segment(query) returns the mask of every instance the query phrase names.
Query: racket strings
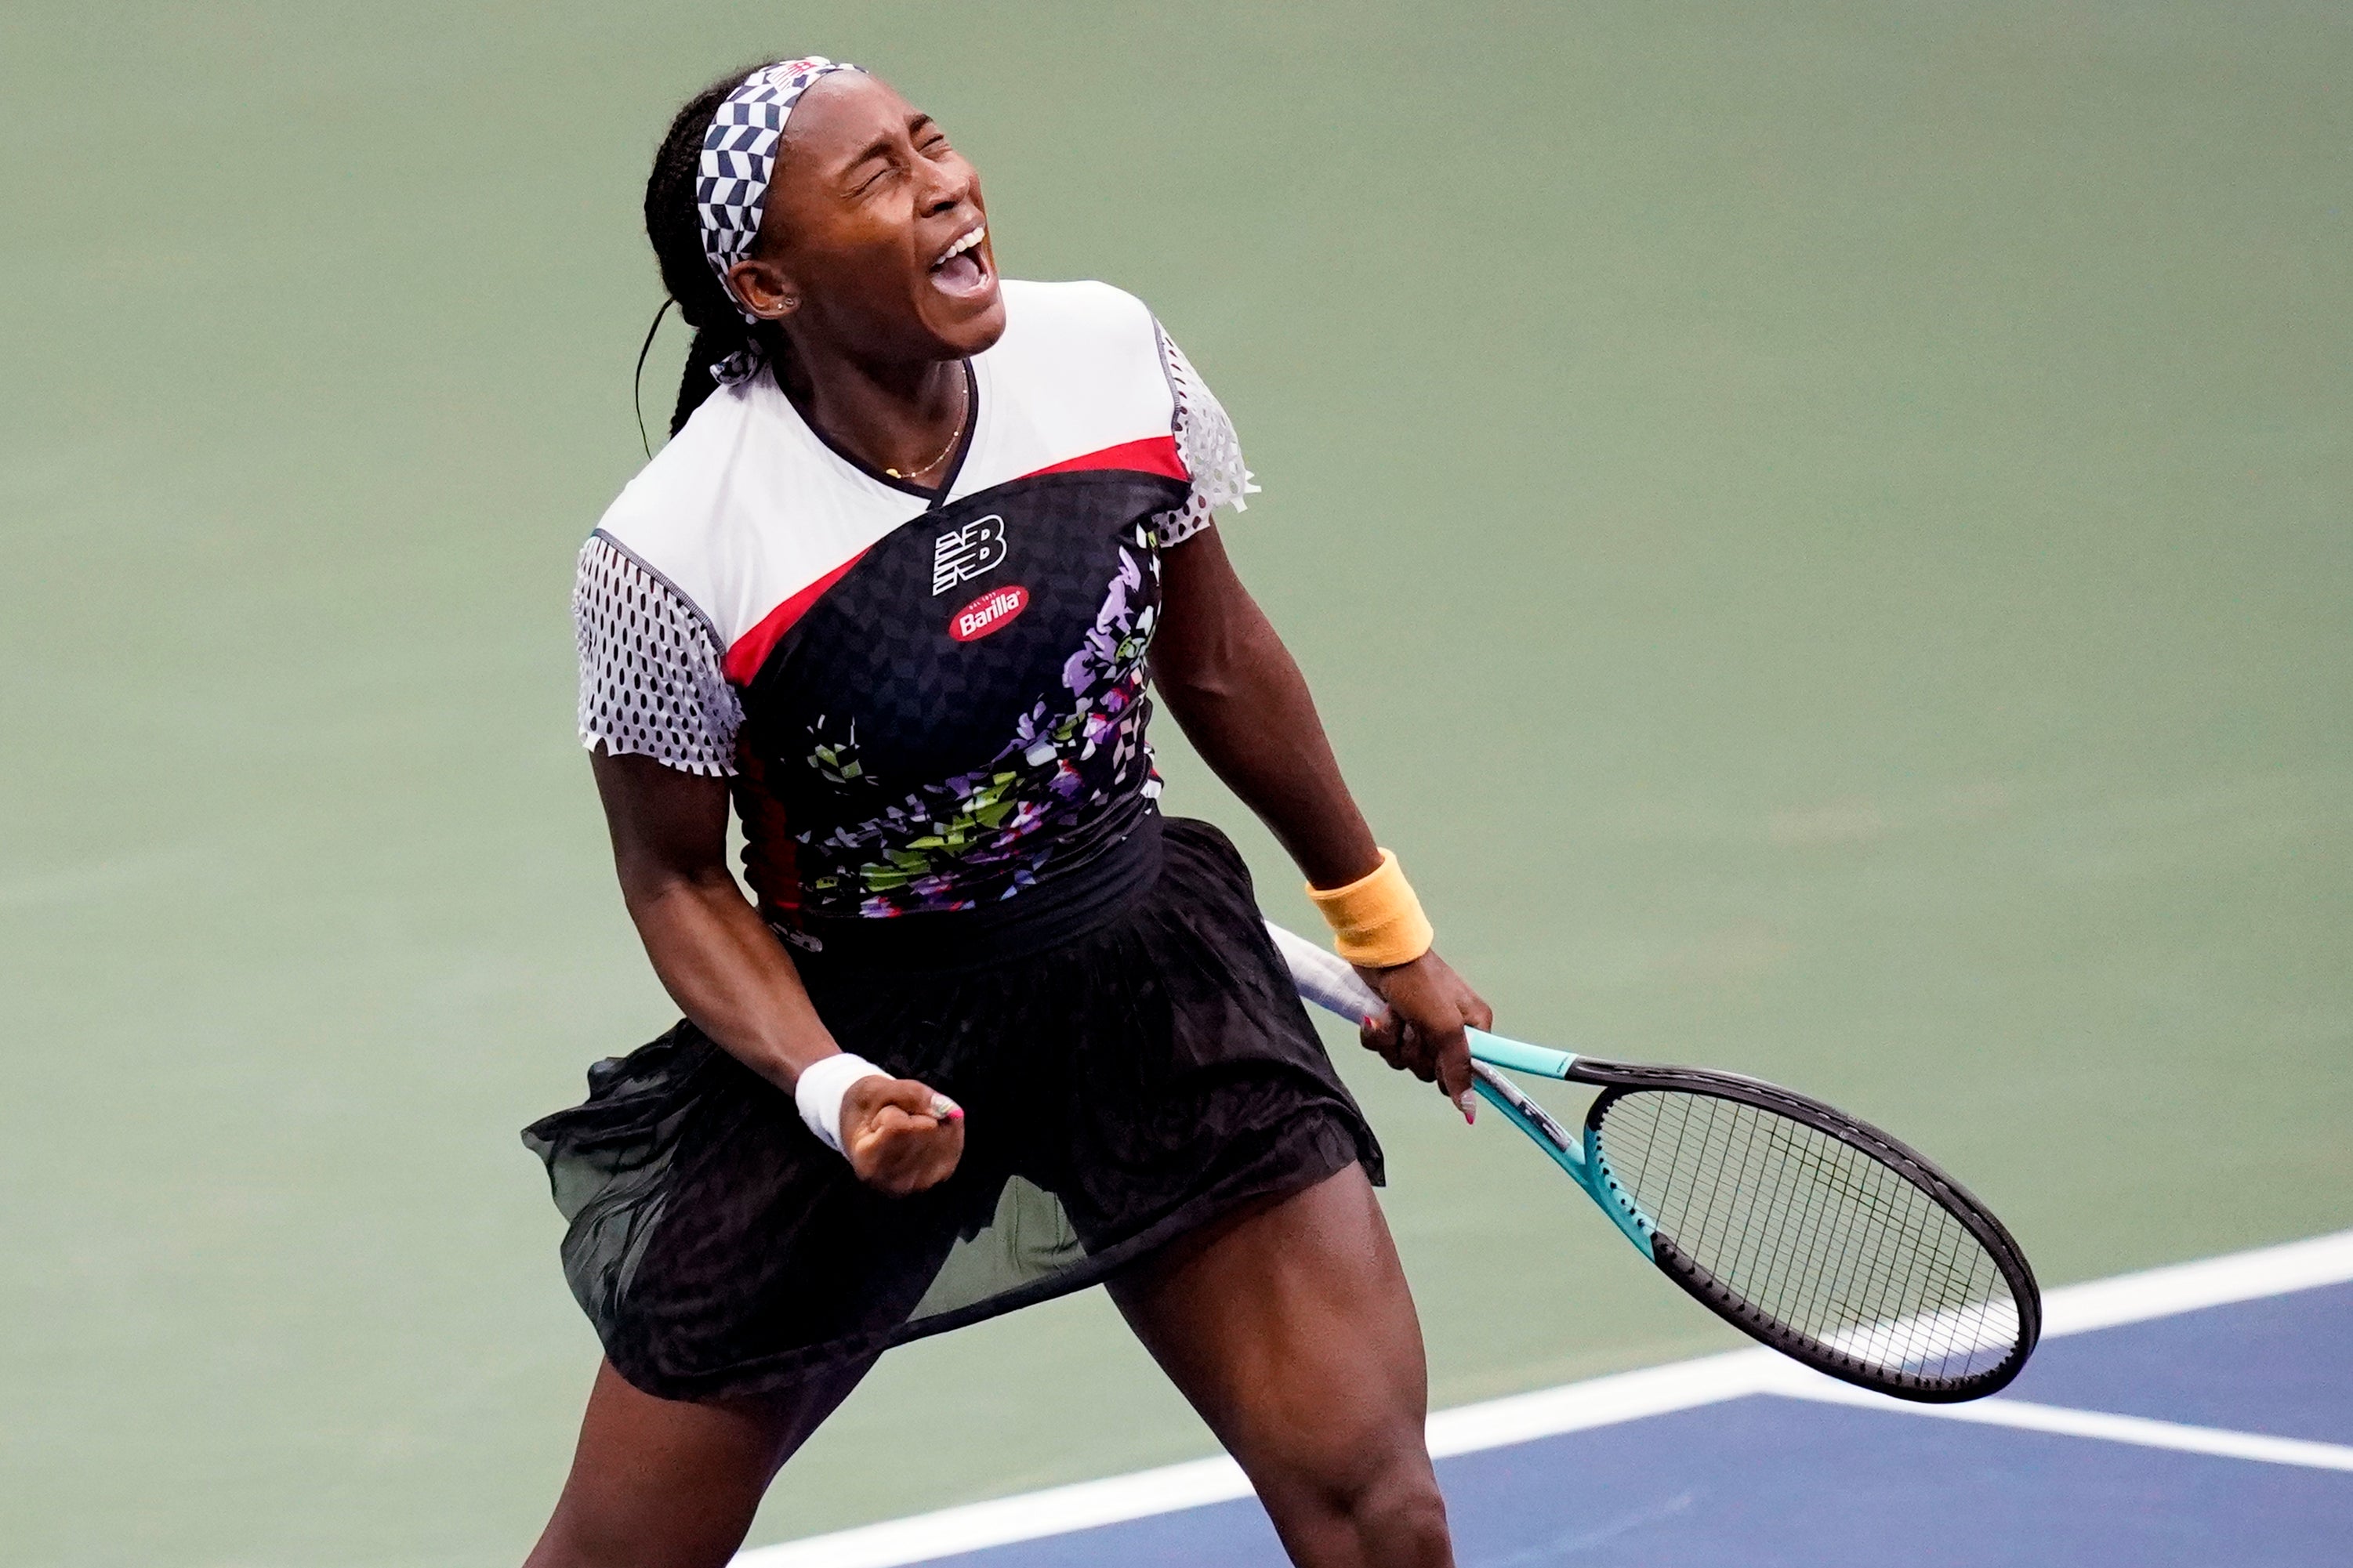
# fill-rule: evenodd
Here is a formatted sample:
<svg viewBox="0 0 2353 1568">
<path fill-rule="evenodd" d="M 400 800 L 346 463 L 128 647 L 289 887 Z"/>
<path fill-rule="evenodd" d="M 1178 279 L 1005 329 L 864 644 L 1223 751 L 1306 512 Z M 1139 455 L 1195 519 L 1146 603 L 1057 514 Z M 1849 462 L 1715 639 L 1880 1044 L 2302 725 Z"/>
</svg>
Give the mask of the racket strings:
<svg viewBox="0 0 2353 1568">
<path fill-rule="evenodd" d="M 1617 1097 L 1604 1108 L 1599 1130 L 1601 1152 L 1628 1195 L 1681 1252 L 1741 1300 L 1787 1331 L 1878 1370 L 1937 1382 L 1968 1379 L 2003 1362 L 2019 1343 L 2021 1317 L 1997 1261 L 1956 1215 L 1896 1170 L 1825 1131 L 1769 1110 L 1707 1095 L 1644 1089 Z"/>
</svg>

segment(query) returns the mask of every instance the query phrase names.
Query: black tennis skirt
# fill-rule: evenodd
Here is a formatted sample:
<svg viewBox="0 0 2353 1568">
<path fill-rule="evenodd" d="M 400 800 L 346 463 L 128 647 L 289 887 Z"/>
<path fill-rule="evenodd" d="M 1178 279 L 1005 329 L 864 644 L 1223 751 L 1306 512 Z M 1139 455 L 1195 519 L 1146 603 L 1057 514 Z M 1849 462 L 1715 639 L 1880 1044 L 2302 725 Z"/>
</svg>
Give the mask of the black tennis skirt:
<svg viewBox="0 0 2353 1568">
<path fill-rule="evenodd" d="M 570 1224 L 561 1252 L 568 1280 L 617 1370 L 634 1385 L 663 1398 L 701 1399 L 765 1392 L 891 1347 L 1094 1284 L 1178 1236 L 1252 1198 L 1302 1190 L 1358 1162 L 1381 1181 L 1379 1146 L 1312 1029 L 1258 911 L 1248 871 L 1229 840 L 1207 823 L 1146 817 L 1114 896 L 1059 922 L 984 921 L 961 942 L 958 914 L 855 923 L 915 929 L 861 952 L 845 942 L 796 959 L 819 1013 L 842 1047 L 950 1095 L 966 1109 L 966 1149 L 954 1176 L 926 1193 L 894 1199 L 869 1189 L 803 1126 L 793 1101 L 684 1021 L 649 1046 L 591 1068 L 587 1102 L 534 1122 L 522 1137 L 548 1165 L 557 1206 Z"/>
</svg>

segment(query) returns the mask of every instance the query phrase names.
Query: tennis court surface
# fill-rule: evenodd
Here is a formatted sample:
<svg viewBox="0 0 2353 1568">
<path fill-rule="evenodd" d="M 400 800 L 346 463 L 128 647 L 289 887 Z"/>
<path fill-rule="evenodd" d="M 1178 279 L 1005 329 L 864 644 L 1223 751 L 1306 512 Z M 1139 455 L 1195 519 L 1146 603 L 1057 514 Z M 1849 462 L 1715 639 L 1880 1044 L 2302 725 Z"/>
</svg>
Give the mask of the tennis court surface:
<svg viewBox="0 0 2353 1568">
<path fill-rule="evenodd" d="M 2051 1291 L 2043 1345 L 2019 1382 L 1995 1398 L 1947 1408 L 1907 1405 L 1845 1387 L 1759 1350 L 1736 1352 L 1440 1413 L 1430 1425 L 1463 1568 L 1535 1568 L 1546 1563 L 1977 1565 L 2340 1564 L 2353 1556 L 2353 1234 L 2346 1233 Z M 740 1568 L 879 1568 L 918 1563 L 972 1568 L 1279 1568 L 1286 1561 L 1235 1468 L 1220 1458 L 1040 1492 L 745 1552 Z"/>
</svg>

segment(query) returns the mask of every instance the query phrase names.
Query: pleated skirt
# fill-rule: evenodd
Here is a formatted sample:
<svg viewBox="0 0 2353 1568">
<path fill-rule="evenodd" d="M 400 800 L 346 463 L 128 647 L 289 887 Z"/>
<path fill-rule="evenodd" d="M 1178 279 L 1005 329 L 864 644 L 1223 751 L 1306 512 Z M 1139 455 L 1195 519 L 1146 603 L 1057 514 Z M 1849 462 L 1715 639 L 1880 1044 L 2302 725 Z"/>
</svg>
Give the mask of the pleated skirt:
<svg viewBox="0 0 2353 1568">
<path fill-rule="evenodd" d="M 892 1198 L 868 1188 L 802 1124 L 792 1100 L 683 1020 L 652 1044 L 591 1068 L 586 1102 L 536 1121 L 522 1136 L 546 1163 L 567 1231 L 561 1250 L 566 1279 L 619 1373 L 662 1398 L 703 1399 L 766 1393 L 888 1348 L 1092 1285 L 1242 1203 L 1306 1188 L 1355 1163 L 1381 1181 L 1380 1148 L 1312 1028 L 1261 921 L 1246 868 L 1229 839 L 1207 823 L 1153 817 L 1153 865 L 1074 930 L 1032 931 L 1001 921 L 958 941 L 955 915 L 903 918 L 934 922 L 915 938 L 850 955 L 795 954 L 818 1011 L 842 1047 L 952 1096 L 966 1110 L 966 1146 L 955 1173 L 924 1194 Z"/>
</svg>

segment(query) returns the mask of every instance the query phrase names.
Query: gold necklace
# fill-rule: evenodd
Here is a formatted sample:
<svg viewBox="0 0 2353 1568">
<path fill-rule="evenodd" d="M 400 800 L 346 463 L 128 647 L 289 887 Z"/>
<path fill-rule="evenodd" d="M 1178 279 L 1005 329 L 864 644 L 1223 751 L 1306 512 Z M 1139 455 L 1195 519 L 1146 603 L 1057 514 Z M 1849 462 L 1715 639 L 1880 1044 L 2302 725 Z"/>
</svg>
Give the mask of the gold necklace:
<svg viewBox="0 0 2353 1568">
<path fill-rule="evenodd" d="M 965 415 L 969 412 L 969 384 L 964 384 L 963 405 L 955 420 L 949 442 L 930 461 L 903 472 L 897 468 L 885 468 L 884 473 L 894 479 L 910 480 L 934 468 L 947 458 L 963 437 Z"/>
</svg>

